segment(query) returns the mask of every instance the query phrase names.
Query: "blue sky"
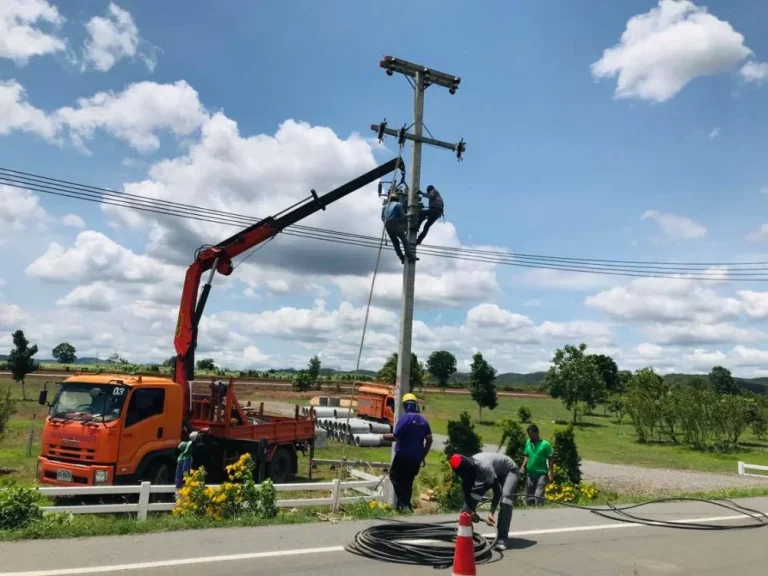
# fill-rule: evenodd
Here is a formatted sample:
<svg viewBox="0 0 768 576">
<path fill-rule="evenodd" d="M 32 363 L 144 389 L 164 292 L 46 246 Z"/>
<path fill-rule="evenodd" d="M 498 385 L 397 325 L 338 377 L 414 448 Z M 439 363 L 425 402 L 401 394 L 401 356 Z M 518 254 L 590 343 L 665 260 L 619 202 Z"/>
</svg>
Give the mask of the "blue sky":
<svg viewBox="0 0 768 576">
<path fill-rule="evenodd" d="M 768 6 L 722 2 L 650 2 L 530 3 L 392 2 L 378 5 L 342 0 L 326 3 L 226 2 L 214 9 L 207 2 L 59 2 L 10 0 L 0 14 L 0 88 L 0 164 L 4 167 L 262 217 L 279 210 L 311 189 L 326 190 L 391 157 L 394 142 L 377 147 L 367 126 L 386 117 L 392 126 L 410 121 L 412 92 L 402 77 L 386 77 L 377 62 L 386 53 L 461 76 L 462 86 L 454 97 L 434 86 L 427 91 L 425 123 L 438 139 L 468 141 L 464 163 L 442 150 L 425 150 L 422 182 L 437 185 L 446 199 L 446 223 L 434 226 L 428 243 L 572 257 L 724 263 L 765 259 L 763 224 L 768 189 L 765 156 L 768 41 L 764 35 Z M 583 340 L 629 369 L 652 364 L 663 370 L 705 370 L 719 362 L 744 375 L 763 374 L 768 352 L 760 322 L 768 315 L 768 295 L 759 283 L 649 280 L 553 272 L 424 257 L 419 265 L 416 350 L 421 356 L 438 347 L 450 348 L 464 361 L 478 348 L 502 371 L 544 369 L 554 347 Z M 112 350 L 140 361 L 170 356 L 173 320 L 185 266 L 198 244 L 217 241 L 232 230 L 177 222 L 14 189 L 3 189 L 0 242 L 10 257 L 1 275 L 0 326 L 6 333 L 21 325 L 45 350 L 69 338 L 82 355 L 108 355 Z M 329 366 L 352 368 L 375 251 L 281 237 L 217 287 L 200 350 L 231 366 L 285 366 L 319 352 Z M 400 268 L 390 252 L 374 300 L 376 312 L 363 364 L 373 368 L 396 347 Z M 378 199 L 369 187 L 306 224 L 377 236 Z"/>
</svg>

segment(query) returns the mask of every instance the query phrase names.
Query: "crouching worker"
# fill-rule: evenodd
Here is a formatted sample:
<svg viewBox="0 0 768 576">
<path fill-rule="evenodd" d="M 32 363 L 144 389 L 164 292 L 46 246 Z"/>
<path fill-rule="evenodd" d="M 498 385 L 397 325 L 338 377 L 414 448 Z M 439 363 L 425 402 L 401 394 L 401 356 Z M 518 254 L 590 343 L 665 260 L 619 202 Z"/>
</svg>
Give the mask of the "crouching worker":
<svg viewBox="0 0 768 576">
<path fill-rule="evenodd" d="M 412 510 L 412 501 L 413 483 L 429 452 L 433 441 L 429 423 L 419 412 L 418 402 L 415 395 L 410 393 L 403 396 L 403 413 L 398 420 L 393 433 L 382 435 L 385 440 L 396 442 L 395 449 L 395 454 L 389 474 L 396 500 L 396 509 L 400 511 Z"/>
<path fill-rule="evenodd" d="M 456 454 L 450 456 L 449 463 L 455 474 L 461 479 L 464 496 L 464 505 L 462 511 L 471 513 L 473 522 L 477 522 L 479 518 L 476 512 L 477 507 L 489 489 L 493 491 L 490 512 L 488 516 L 488 524 L 497 526 L 498 538 L 496 548 L 503 551 L 507 548 L 509 529 L 512 517 L 513 507 L 513 500 L 517 486 L 520 472 L 516 463 L 510 458 L 502 454 L 487 452 L 481 452 L 470 458 Z M 498 522 L 494 519 L 494 514 L 500 502 L 501 504 Z"/>
<path fill-rule="evenodd" d="M 199 432 L 194 431 L 189 434 L 189 439 L 180 443 L 178 447 L 180 454 L 177 460 L 176 474 L 175 478 L 176 494 L 184 486 L 184 478 L 189 475 L 192 466 L 193 458 L 193 450 L 194 444 L 199 437 Z"/>
<path fill-rule="evenodd" d="M 438 219 L 444 215 L 444 203 L 441 194 L 433 185 L 428 185 L 426 194 L 419 192 L 420 196 L 428 198 L 428 208 L 420 210 L 419 225 L 426 221 L 421 232 L 418 236 L 416 244 L 420 245 L 426 237 L 430 228 Z"/>
</svg>

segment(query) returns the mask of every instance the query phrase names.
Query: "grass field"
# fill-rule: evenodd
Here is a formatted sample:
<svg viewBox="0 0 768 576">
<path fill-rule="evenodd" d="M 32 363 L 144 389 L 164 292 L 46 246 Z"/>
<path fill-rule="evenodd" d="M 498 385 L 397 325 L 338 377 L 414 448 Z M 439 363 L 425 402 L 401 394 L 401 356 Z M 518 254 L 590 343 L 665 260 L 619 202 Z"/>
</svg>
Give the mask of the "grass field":
<svg viewBox="0 0 768 576">
<path fill-rule="evenodd" d="M 737 460 L 768 465 L 768 443 L 759 441 L 747 433 L 738 450 L 725 454 L 694 451 L 683 446 L 653 444 L 643 445 L 636 442 L 632 425 L 625 423 L 619 426 L 612 417 L 596 416 L 585 416 L 581 425 L 577 425 L 576 435 L 581 458 L 607 463 L 629 464 L 654 468 L 665 468 L 723 472 L 735 472 Z M 5 439 L 0 442 L 0 467 L 14 470 L 10 477 L 29 483 L 34 479 L 41 430 L 46 411 L 36 403 L 37 395 L 43 384 L 42 380 L 30 379 L 27 385 L 27 394 L 31 401 L 17 403 L 18 411 L 12 419 Z M 516 398 L 500 397 L 497 409 L 483 412 L 483 423 L 475 425 L 486 444 L 494 444 L 500 440 L 501 430 L 496 424 L 504 418 L 517 418 L 517 409 L 523 405 L 528 406 L 544 437 L 550 437 L 555 428 L 554 420 L 569 421 L 570 415 L 560 401 L 547 398 Z M 469 397 L 438 393 L 425 395 L 426 410 L 424 414 L 429 420 L 435 433 L 446 434 L 448 420 L 457 418 L 460 411 L 467 410 L 476 420 L 477 410 Z M 389 449 L 360 449 L 331 443 L 327 449 L 317 451 L 316 457 L 333 459 L 343 456 L 371 461 L 388 461 Z M 36 415 L 34 440 L 31 457 L 24 456 L 32 415 Z M 16 396 L 20 397 L 20 386 L 6 378 L 0 380 L 0 386 L 11 386 Z M 439 463 L 439 454 L 430 454 L 427 472 L 435 471 Z M 332 477 L 335 473 L 322 468 L 315 472 L 317 478 Z M 307 476 L 308 464 L 303 458 L 299 463 L 301 476 Z M 259 392 L 252 399 L 270 400 L 268 392 Z"/>
</svg>

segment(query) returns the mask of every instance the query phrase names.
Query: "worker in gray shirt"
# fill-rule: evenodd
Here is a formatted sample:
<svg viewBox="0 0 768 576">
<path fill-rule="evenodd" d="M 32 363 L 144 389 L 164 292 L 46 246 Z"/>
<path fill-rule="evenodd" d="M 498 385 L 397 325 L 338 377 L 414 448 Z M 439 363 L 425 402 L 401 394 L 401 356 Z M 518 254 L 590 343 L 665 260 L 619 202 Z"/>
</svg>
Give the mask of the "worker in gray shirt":
<svg viewBox="0 0 768 576">
<path fill-rule="evenodd" d="M 428 185 L 426 194 L 419 192 L 420 196 L 428 198 L 428 208 L 421 210 L 419 216 L 419 227 L 425 221 L 424 226 L 417 239 L 416 245 L 420 245 L 427 235 L 429 230 L 433 223 L 443 216 L 444 212 L 444 205 L 442 197 L 438 190 L 433 185 Z"/>
<path fill-rule="evenodd" d="M 407 219 L 403 205 L 399 202 L 397 194 L 394 193 L 389 196 L 389 201 L 384 203 L 382 207 L 381 217 L 388 235 L 395 251 L 402 264 L 406 256 L 410 262 L 418 261 L 408 240 L 406 232 L 406 219 Z"/>
<path fill-rule="evenodd" d="M 513 499 L 517 487 L 520 471 L 516 463 L 506 455 L 489 452 L 481 452 L 469 458 L 461 455 L 455 454 L 450 457 L 449 463 L 455 474 L 461 478 L 464 495 L 464 504 L 463 511 L 470 512 L 473 517 L 473 523 L 480 519 L 475 510 L 489 489 L 493 491 L 490 512 L 488 516 L 488 523 L 497 526 L 498 539 L 496 547 L 500 550 L 505 550 L 508 543 L 509 527 L 511 523 L 513 507 Z M 494 514 L 501 501 L 498 523 L 495 522 Z"/>
</svg>

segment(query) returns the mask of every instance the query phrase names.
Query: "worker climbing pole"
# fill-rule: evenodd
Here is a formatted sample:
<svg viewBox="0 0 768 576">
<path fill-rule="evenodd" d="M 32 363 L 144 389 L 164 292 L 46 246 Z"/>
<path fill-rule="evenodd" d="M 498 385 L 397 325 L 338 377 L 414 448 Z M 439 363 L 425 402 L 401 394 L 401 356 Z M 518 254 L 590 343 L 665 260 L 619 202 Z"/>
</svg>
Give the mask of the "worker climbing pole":
<svg viewBox="0 0 768 576">
<path fill-rule="evenodd" d="M 411 165 L 411 182 L 408 192 L 407 237 L 409 245 L 415 250 L 419 223 L 420 204 L 419 200 L 422 144 L 430 145 L 454 151 L 460 161 L 466 147 L 463 139 L 455 144 L 424 137 L 424 92 L 430 86 L 434 85 L 446 88 L 450 94 L 455 94 L 462 79 L 458 77 L 386 55 L 379 64 L 390 77 L 396 73 L 404 75 L 414 89 L 414 105 L 413 134 L 406 129 L 394 130 L 387 128 L 386 121 L 378 125 L 372 125 L 371 129 L 376 132 L 381 141 L 385 135 L 397 136 L 402 150 L 402 144 L 407 140 L 413 141 L 413 151 Z M 404 263 L 403 294 L 401 304 L 401 316 L 396 383 L 395 416 L 395 424 L 402 410 L 402 398 L 410 389 L 410 367 L 415 287 L 415 259 L 407 259 Z"/>
</svg>

